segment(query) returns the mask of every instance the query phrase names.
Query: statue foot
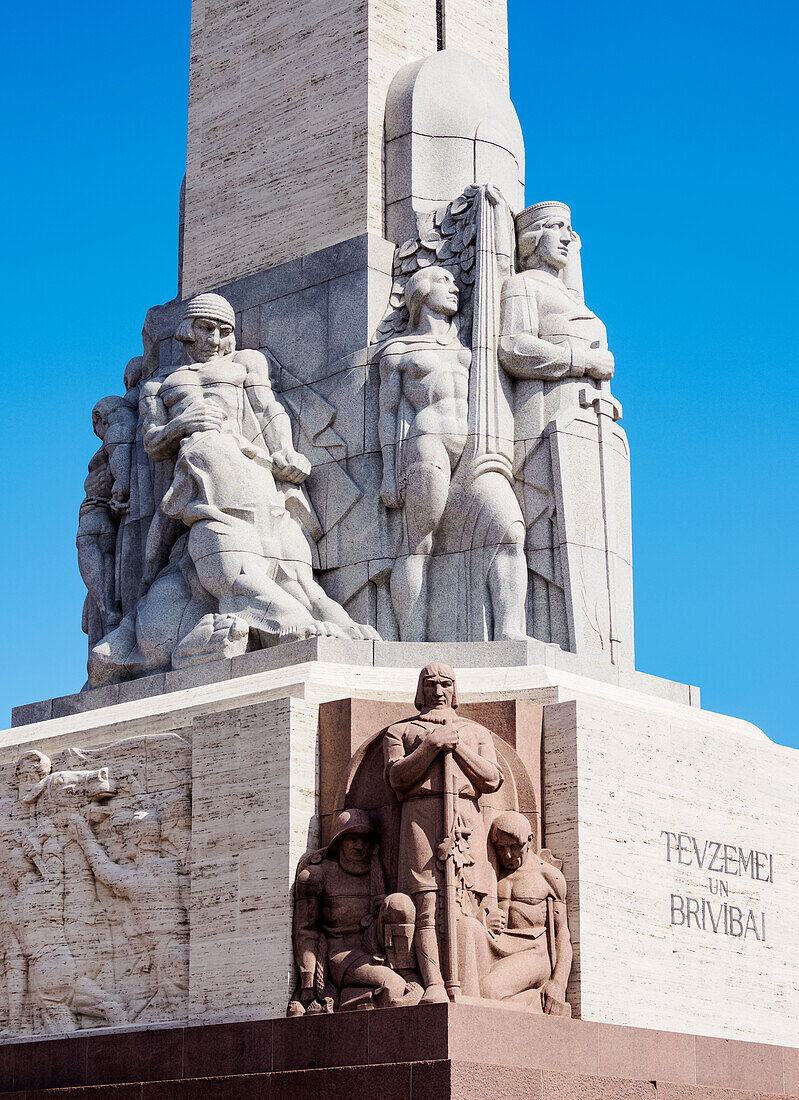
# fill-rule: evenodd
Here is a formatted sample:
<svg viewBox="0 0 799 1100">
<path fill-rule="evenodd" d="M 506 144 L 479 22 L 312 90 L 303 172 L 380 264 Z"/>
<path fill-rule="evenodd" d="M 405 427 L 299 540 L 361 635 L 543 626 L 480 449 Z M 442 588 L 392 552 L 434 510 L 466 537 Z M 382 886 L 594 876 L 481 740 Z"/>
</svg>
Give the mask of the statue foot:
<svg viewBox="0 0 799 1100">
<path fill-rule="evenodd" d="M 499 631 L 495 633 L 494 641 L 517 641 L 528 642 L 536 640 L 522 631 L 517 631 L 509 630 L 507 631 Z"/>
<path fill-rule="evenodd" d="M 365 624 L 356 624 L 356 629 L 351 632 L 353 636 L 361 640 L 376 641 L 381 641 L 382 637 L 378 631 L 374 628 Z"/>
<path fill-rule="evenodd" d="M 443 982 L 429 985 L 421 998 L 420 1003 L 425 1004 L 448 1003 L 449 997 Z"/>
<path fill-rule="evenodd" d="M 302 640 L 313 637 L 325 636 L 328 632 L 324 628 L 326 624 L 310 621 L 306 623 L 286 625 L 279 630 L 278 637 L 278 642 L 281 643 Z"/>
</svg>

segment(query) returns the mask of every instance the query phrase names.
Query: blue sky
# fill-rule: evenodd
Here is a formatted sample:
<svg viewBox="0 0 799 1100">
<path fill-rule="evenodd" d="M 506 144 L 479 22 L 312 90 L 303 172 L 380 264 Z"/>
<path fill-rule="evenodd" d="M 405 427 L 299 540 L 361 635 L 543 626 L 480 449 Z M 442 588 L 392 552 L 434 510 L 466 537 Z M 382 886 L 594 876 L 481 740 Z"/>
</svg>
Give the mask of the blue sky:
<svg viewBox="0 0 799 1100">
<path fill-rule="evenodd" d="M 526 139 L 528 202 L 557 197 L 569 203 L 582 240 L 587 301 L 607 323 L 633 459 L 633 507 L 638 668 L 701 686 L 705 707 L 752 720 L 777 742 L 799 746 L 792 688 L 797 666 L 797 438 L 794 391 L 799 233 L 796 209 L 797 8 L 770 0 L 757 4 L 675 1 L 666 5 L 581 0 L 560 6 L 510 0 L 511 80 Z M 98 397 L 118 390 L 126 359 L 138 352 L 145 309 L 175 293 L 178 191 L 185 161 L 189 1 L 138 0 L 134 6 L 8 5 L 3 25 L 9 37 L 0 84 L 6 110 L 5 167 L 0 180 L 6 214 L 3 475 L 5 534 L 0 551 L 5 595 L 0 708 L 77 690 L 85 678 L 85 642 L 79 626 L 83 592 L 75 560 L 74 537 L 87 461 L 95 448 L 89 413 Z"/>
</svg>

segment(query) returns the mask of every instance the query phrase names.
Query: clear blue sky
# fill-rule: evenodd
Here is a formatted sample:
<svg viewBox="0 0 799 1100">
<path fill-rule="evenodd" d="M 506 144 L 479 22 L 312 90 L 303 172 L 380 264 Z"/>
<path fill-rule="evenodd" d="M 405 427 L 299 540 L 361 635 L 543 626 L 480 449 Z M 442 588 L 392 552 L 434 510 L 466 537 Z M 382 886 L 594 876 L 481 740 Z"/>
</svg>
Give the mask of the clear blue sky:
<svg viewBox="0 0 799 1100">
<path fill-rule="evenodd" d="M 510 0 L 512 90 L 527 140 L 529 202 L 556 197 L 570 203 L 581 236 L 587 300 L 608 326 L 632 454 L 638 668 L 701 686 L 705 707 L 750 719 L 776 741 L 799 746 L 793 687 L 797 671 L 797 447 L 795 375 L 799 237 L 796 203 L 797 7 L 769 0 L 757 4 L 677 0 L 668 5 L 582 0 L 566 5 Z M 74 535 L 87 462 L 95 447 L 89 412 L 99 397 L 119 390 L 123 365 L 138 351 L 145 308 L 175 295 L 178 191 L 185 161 L 189 0 L 140 0 L 128 6 L 44 3 L 5 5 L 6 46 L 0 84 L 6 116 L 2 178 L 6 255 L 5 291 L 2 574 L 5 593 L 0 718 L 15 704 L 76 691 L 85 678 L 85 640 L 79 628 L 83 591 L 75 560 Z"/>
</svg>

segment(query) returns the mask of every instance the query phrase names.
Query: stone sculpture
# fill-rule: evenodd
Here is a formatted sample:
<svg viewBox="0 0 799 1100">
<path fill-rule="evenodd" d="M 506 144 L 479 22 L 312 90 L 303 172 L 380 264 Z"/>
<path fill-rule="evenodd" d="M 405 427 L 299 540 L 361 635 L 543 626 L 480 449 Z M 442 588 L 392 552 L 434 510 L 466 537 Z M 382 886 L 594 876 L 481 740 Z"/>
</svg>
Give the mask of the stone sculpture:
<svg viewBox="0 0 799 1100">
<path fill-rule="evenodd" d="M 121 517 L 128 511 L 132 462 L 132 448 L 135 438 L 136 410 L 125 397 L 105 397 L 95 405 L 92 415 L 93 428 L 102 445 L 90 461 L 85 486 L 86 497 L 80 507 L 77 546 L 79 568 L 88 592 L 84 608 L 83 628 L 91 647 L 122 621 L 122 609 L 118 594 L 116 566 L 117 543 Z"/>
<path fill-rule="evenodd" d="M 489 834 L 498 866 L 497 896 L 500 919 L 489 919 L 495 914 L 487 913 L 488 938 L 479 940 L 485 952 L 480 991 L 483 998 L 509 1001 L 550 1015 L 571 1016 L 571 1009 L 566 1000 L 566 986 L 571 968 L 573 955 L 566 911 L 566 883 L 558 862 L 546 851 L 535 853 L 530 823 L 522 813 L 507 811 L 494 817 Z"/>
<path fill-rule="evenodd" d="M 432 554 L 450 545 L 441 524 L 460 528 L 475 503 L 481 512 L 481 531 L 472 531 L 474 552 L 489 549 L 490 559 L 472 569 L 486 574 L 475 578 L 480 588 L 487 588 L 495 639 L 523 638 L 526 573 L 522 548 L 524 533 L 519 510 L 507 479 L 495 476 L 475 476 L 470 442 L 469 401 L 471 351 L 461 343 L 454 320 L 458 310 L 459 293 L 453 275 L 443 267 L 431 266 L 416 271 L 403 288 L 410 321 L 405 332 L 380 348 L 380 440 L 383 457 L 382 503 L 388 508 L 402 508 L 403 542 L 391 574 L 390 589 L 401 640 L 416 641 L 450 637 L 457 629 L 446 587 L 439 578 L 430 584 Z"/>
<path fill-rule="evenodd" d="M 383 463 L 382 500 L 390 507 L 405 504 L 403 538 L 394 551 L 391 589 L 401 637 L 458 640 L 534 637 L 591 658 L 632 668 L 631 557 L 628 454 L 625 434 L 616 423 L 622 412 L 607 388 L 615 367 L 603 324 L 583 303 L 578 240 L 563 203 L 539 203 L 516 216 L 497 187 L 474 185 L 445 207 L 420 217 L 419 234 L 397 249 L 389 310 L 375 337 L 375 356 L 380 360 Z M 464 446 L 455 466 L 450 442 L 447 463 L 436 453 L 414 454 L 414 481 L 426 490 L 411 486 L 401 458 L 418 409 L 433 404 L 430 379 L 449 376 L 456 341 L 471 353 L 463 358 L 456 414 L 448 431 Z M 428 344 L 418 329 L 419 304 L 410 312 L 434 269 L 447 273 L 451 299 L 423 322 Z M 416 589 L 423 588 L 426 561 L 428 604 L 426 619 L 407 622 Z M 424 518 L 416 554 L 407 551 L 416 515 Z M 439 518 L 441 486 L 449 464 L 451 476 L 446 508 Z M 437 417 L 428 412 L 425 434 L 435 433 Z M 415 501 L 427 501 L 426 513 Z"/>
<path fill-rule="evenodd" d="M 289 1007 L 290 1016 L 352 1007 L 445 1002 L 465 997 L 507 1001 L 531 1011 L 568 1015 L 565 993 L 572 956 L 566 913 L 566 883 L 557 860 L 547 850 L 536 851 L 532 838 L 540 797 L 519 755 L 507 742 L 461 713 L 454 670 L 435 662 L 419 672 L 414 714 L 361 742 L 342 779 L 328 847 L 304 856 L 295 879 L 294 952 L 300 979 Z M 385 964 L 405 978 L 411 989 L 383 981 L 380 970 L 343 971 L 355 963 Z M 324 772 L 332 766 L 323 744 L 321 766 Z M 521 801 L 530 817 L 518 811 Z M 369 804 L 369 815 L 357 807 Z"/>
<path fill-rule="evenodd" d="M 398 861 L 398 890 L 413 897 L 416 908 L 415 951 L 425 987 L 423 1003 L 442 1002 L 459 989 L 457 911 L 469 916 L 477 915 L 482 899 L 496 894 L 495 876 L 487 857 L 486 835 L 480 802 L 482 796 L 498 790 L 504 780 L 489 731 L 477 723 L 457 716 L 458 701 L 454 671 L 446 665 L 438 663 L 426 666 L 420 673 L 415 701 L 418 715 L 387 728 L 383 739 L 386 779 L 402 804 Z M 437 929 L 443 927 L 444 967 Z"/>
<path fill-rule="evenodd" d="M 298 867 L 295 884 L 293 943 L 300 980 L 288 1008 L 288 1016 L 358 1009 L 379 1008 L 417 1004 L 424 992 L 416 974 L 414 955 L 414 905 L 408 896 L 396 893 L 387 896 L 379 856 L 379 837 L 367 813 L 354 809 L 340 813 L 328 846 L 303 858 Z"/>
<path fill-rule="evenodd" d="M 64 855 L 59 839 L 53 830 L 45 828 L 24 837 L 20 847 L 12 847 L 5 853 L 4 868 L 10 890 L 6 896 L 5 912 L 6 936 L 13 938 L 27 967 L 26 993 L 40 1030 L 51 1035 L 78 1030 L 78 1017 L 84 1017 L 110 1025 L 127 1024 L 128 1019 L 118 999 L 81 971 L 66 938 L 64 892 Z M 9 1031 L 21 1028 L 23 992 L 19 987 L 9 1014 Z"/>
<path fill-rule="evenodd" d="M 188 845 L 182 838 L 191 829 L 186 814 L 187 743 L 174 734 L 137 738 L 85 752 L 70 748 L 55 760 L 39 750 L 29 749 L 18 758 L 8 796 L 0 798 L 0 828 L 4 854 L 0 863 L 0 949 L 4 979 L 0 986 L 0 1027 L 8 1034 L 58 1034 L 89 1027 L 186 1019 L 188 1008 Z M 159 759 L 168 763 L 172 779 L 147 773 Z M 169 820 L 169 838 L 161 824 Z"/>
<path fill-rule="evenodd" d="M 632 667 L 632 630 L 629 499 L 626 465 L 626 437 L 615 425 L 622 412 L 607 390 L 615 368 L 604 325 L 584 304 L 577 267 L 579 239 L 572 229 L 570 209 L 560 202 L 541 202 L 516 216 L 518 272 L 505 279 L 501 295 L 498 353 L 502 367 L 515 381 L 515 478 L 527 530 L 526 548 L 529 570 L 529 613 L 535 637 L 590 656 L 599 656 Z"/>
<path fill-rule="evenodd" d="M 186 348 L 185 365 L 165 367 L 140 385 L 140 407 L 144 448 L 150 460 L 172 471 L 147 533 L 140 601 L 135 610 L 91 651 L 89 676 L 96 683 L 164 667 L 176 667 L 242 654 L 252 638 L 260 645 L 318 635 L 363 639 L 378 637 L 374 629 L 357 625 L 314 581 L 310 545 L 299 519 L 311 525 L 310 504 L 299 487 L 310 471 L 310 464 L 293 446 L 290 419 L 272 392 L 266 358 L 257 351 L 236 351 L 233 307 L 219 295 L 205 294 L 190 300 L 175 338 Z"/>
</svg>

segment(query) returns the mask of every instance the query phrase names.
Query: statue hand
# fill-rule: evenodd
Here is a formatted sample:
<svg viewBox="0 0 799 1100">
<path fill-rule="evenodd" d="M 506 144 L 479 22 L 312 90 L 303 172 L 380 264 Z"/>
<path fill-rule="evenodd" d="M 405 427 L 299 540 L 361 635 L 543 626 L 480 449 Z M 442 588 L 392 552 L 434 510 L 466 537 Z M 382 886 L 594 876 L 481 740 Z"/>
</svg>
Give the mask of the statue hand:
<svg viewBox="0 0 799 1100">
<path fill-rule="evenodd" d="M 308 459 L 300 453 L 289 448 L 275 452 L 271 455 L 274 475 L 279 480 L 286 481 L 292 484 L 301 484 L 311 472 L 311 465 Z"/>
<path fill-rule="evenodd" d="M 396 484 L 392 481 L 384 481 L 381 487 L 380 500 L 387 509 L 398 509 L 402 507 L 402 502 Z"/>
<path fill-rule="evenodd" d="M 541 990 L 542 1007 L 545 1014 L 552 1014 L 553 1010 L 559 1008 L 565 1001 L 565 987 L 551 979 L 545 983 Z"/>
<path fill-rule="evenodd" d="M 183 430 L 185 435 L 190 435 L 197 432 L 220 430 L 226 418 L 225 412 L 215 403 L 206 402 L 202 406 L 198 405 L 189 407 L 183 414 L 176 418 L 175 423 L 179 424 Z"/>
<path fill-rule="evenodd" d="M 427 737 L 427 742 L 431 745 L 438 751 L 451 750 L 456 748 L 459 742 L 459 736 L 457 731 L 453 726 L 443 725 L 435 728 Z"/>
<path fill-rule="evenodd" d="M 600 380 L 609 380 L 614 376 L 615 362 L 613 355 L 610 351 L 603 349 L 591 349 L 587 362 L 585 373 L 590 377 Z"/>
<path fill-rule="evenodd" d="M 485 920 L 487 928 L 494 934 L 499 934 L 504 931 L 507 925 L 507 914 L 500 907 L 487 912 Z"/>
</svg>

